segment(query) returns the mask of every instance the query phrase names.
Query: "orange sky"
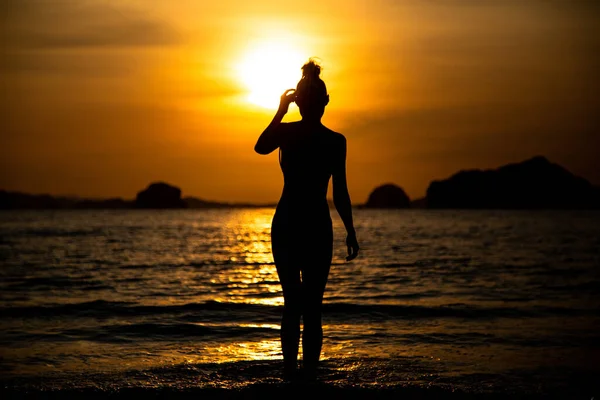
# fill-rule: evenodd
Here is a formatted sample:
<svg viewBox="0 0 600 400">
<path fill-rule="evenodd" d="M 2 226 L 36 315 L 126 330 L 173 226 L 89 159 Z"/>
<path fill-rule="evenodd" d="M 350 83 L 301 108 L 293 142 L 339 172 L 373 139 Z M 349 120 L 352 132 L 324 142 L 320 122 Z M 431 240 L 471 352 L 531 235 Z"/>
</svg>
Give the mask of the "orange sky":
<svg viewBox="0 0 600 400">
<path fill-rule="evenodd" d="M 596 183 L 600 183 L 600 99 L 600 61 L 599 6 L 590 1 L 454 0 L 304 1 L 300 2 L 219 0 L 208 5 L 203 1 L 53 1 L 7 0 L 0 5 L 2 51 L 1 55 L 0 188 L 37 193 L 130 198 L 152 181 L 162 180 L 181 187 L 183 194 L 224 201 L 276 202 L 283 184 L 276 154 L 261 158 L 252 151 L 254 143 L 274 112 L 249 102 L 248 76 L 239 71 L 245 60 L 276 42 L 299 57 L 319 56 L 331 98 L 323 122 L 348 138 L 348 181 L 353 202 L 362 203 L 375 186 L 389 181 L 401 185 L 413 199 L 422 196 L 430 180 L 444 178 L 462 168 L 489 168 L 541 154 Z M 295 85 L 302 65 L 296 65 L 282 91 Z M 299 118 L 295 108 L 285 120 Z"/>
</svg>

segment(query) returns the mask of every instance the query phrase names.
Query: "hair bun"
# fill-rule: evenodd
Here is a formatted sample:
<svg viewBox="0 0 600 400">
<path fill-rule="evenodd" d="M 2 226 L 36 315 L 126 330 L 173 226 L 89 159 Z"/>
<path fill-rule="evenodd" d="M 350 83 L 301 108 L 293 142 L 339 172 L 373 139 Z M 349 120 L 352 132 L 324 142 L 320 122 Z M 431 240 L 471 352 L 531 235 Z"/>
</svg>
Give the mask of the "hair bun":
<svg viewBox="0 0 600 400">
<path fill-rule="evenodd" d="M 303 65 L 302 70 L 302 74 L 303 78 L 317 78 L 318 80 L 321 70 L 321 66 L 316 63 L 314 59 L 310 59 L 307 63 Z"/>
</svg>

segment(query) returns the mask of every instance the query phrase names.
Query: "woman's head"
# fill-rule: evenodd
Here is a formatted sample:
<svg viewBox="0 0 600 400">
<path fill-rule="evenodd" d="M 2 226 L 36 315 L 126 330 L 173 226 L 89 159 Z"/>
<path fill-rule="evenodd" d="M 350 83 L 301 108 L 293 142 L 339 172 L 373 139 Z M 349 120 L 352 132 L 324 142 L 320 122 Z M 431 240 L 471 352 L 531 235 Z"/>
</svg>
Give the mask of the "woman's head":
<svg viewBox="0 0 600 400">
<path fill-rule="evenodd" d="M 323 115 L 325 106 L 328 104 L 329 100 L 325 83 L 320 77 L 321 67 L 315 61 L 311 59 L 302 67 L 302 79 L 298 82 L 295 94 L 296 96 L 295 101 L 299 108 L 301 115 L 305 118 L 319 118 Z"/>
</svg>

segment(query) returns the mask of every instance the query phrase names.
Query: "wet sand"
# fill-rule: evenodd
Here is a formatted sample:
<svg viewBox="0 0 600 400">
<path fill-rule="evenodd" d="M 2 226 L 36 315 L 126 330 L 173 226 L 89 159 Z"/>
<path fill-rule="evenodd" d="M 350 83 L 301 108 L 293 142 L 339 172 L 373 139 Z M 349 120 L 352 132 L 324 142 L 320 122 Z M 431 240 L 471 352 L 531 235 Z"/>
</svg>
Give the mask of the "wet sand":
<svg viewBox="0 0 600 400">
<path fill-rule="evenodd" d="M 432 388 L 398 387 L 375 388 L 355 387 L 342 387 L 316 383 L 310 384 L 256 384 L 238 389 L 206 388 L 196 388 L 178 389 L 168 388 L 162 389 L 130 388 L 113 390 L 107 389 L 39 390 L 27 390 L 23 388 L 18 390 L 9 390 L 5 389 L 0 392 L 2 399 L 83 399 L 87 400 L 104 399 L 195 399 L 286 399 L 392 399 L 419 400 L 434 399 L 447 400 L 504 399 L 590 399 L 587 395 L 583 393 L 528 394 L 508 393 L 469 393 L 450 389 Z"/>
</svg>

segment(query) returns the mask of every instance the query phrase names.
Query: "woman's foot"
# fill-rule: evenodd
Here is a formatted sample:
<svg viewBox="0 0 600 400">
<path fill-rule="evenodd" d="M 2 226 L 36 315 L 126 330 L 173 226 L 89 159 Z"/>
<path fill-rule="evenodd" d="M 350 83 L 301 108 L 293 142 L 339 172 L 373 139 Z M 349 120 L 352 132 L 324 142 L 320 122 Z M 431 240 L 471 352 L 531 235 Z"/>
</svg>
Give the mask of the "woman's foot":
<svg viewBox="0 0 600 400">
<path fill-rule="evenodd" d="M 293 382 L 291 381 L 296 381 L 298 377 L 298 372 L 297 365 L 293 365 L 289 364 L 290 365 L 284 365 L 283 377 L 284 381 Z"/>
<path fill-rule="evenodd" d="M 300 375 L 303 382 L 310 383 L 312 383 L 317 381 L 317 367 L 315 366 L 307 366 L 305 365 L 300 371 Z"/>
</svg>

